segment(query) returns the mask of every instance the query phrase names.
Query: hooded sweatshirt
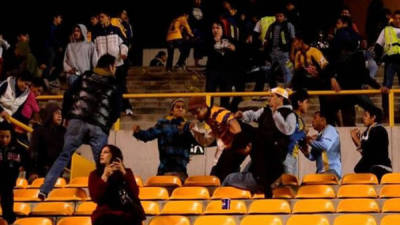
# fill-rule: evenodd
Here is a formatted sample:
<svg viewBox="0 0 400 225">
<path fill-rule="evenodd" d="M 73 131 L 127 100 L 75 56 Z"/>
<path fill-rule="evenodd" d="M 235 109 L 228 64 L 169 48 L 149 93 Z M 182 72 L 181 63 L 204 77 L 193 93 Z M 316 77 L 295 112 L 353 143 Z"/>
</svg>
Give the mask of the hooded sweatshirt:
<svg viewBox="0 0 400 225">
<path fill-rule="evenodd" d="M 88 41 L 87 34 L 87 30 L 86 26 L 82 24 L 77 25 L 80 29 L 83 37 L 83 41 L 73 41 L 69 43 L 66 49 L 63 64 L 65 73 L 74 68 L 78 73 L 74 75 L 80 75 L 87 71 L 88 71 L 95 67 L 95 65 L 98 59 L 94 44 Z"/>
</svg>

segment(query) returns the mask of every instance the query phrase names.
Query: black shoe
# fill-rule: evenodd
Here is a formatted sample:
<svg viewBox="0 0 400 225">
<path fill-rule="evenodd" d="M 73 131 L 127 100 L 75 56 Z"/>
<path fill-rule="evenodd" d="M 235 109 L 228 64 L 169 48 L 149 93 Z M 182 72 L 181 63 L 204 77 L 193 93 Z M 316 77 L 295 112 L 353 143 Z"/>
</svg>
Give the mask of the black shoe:
<svg viewBox="0 0 400 225">
<path fill-rule="evenodd" d="M 40 200 L 41 201 L 45 201 L 46 197 L 47 199 L 47 194 L 43 193 L 44 192 L 39 192 L 38 197 Z"/>
</svg>

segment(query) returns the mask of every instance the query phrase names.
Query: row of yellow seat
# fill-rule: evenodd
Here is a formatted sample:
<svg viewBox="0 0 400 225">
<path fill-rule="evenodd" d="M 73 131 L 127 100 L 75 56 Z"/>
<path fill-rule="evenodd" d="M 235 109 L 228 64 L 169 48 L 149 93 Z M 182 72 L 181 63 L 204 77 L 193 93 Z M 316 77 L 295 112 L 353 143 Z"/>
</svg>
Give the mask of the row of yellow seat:
<svg viewBox="0 0 400 225">
<path fill-rule="evenodd" d="M 41 217 L 33 217 L 31 218 L 25 218 L 17 219 L 14 224 L 23 225 L 54 225 L 53 220 L 49 218 Z M 64 217 L 66 218 L 62 218 L 55 224 L 58 225 L 92 225 L 91 218 L 89 217 Z M 6 221 L 2 219 L 0 219 L 0 225 L 7 225 Z"/>
<path fill-rule="evenodd" d="M 87 194 L 86 191 L 80 188 L 57 188 L 59 189 L 54 189 L 50 192 L 46 201 L 83 201 L 90 200 L 90 199 Z M 41 201 L 38 197 L 39 189 L 14 189 L 14 201 L 19 202 L 30 202 Z"/>
</svg>

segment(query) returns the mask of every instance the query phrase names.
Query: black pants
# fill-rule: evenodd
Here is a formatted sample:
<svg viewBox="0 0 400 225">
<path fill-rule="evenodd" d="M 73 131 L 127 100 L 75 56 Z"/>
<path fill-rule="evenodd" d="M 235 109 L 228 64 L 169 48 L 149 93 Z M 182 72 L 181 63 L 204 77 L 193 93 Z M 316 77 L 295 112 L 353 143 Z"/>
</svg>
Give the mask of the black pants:
<svg viewBox="0 0 400 225">
<path fill-rule="evenodd" d="M 13 210 L 14 202 L 14 198 L 13 189 L 15 185 L 13 185 L 9 182 L 2 180 L 2 184 L 0 186 L 1 204 L 3 215 L 2 217 L 9 223 L 7 224 L 11 224 L 16 220 L 16 216 Z M 15 178 L 14 184 L 15 184 L 16 179 Z"/>
<path fill-rule="evenodd" d="M 217 176 L 220 180 L 222 183 L 226 177 L 230 174 L 235 172 L 239 172 L 241 163 L 245 160 L 246 156 L 246 155 L 241 154 L 231 149 L 225 149 L 218 160 L 217 164 L 212 168 L 210 175 L 212 175 Z"/>
<path fill-rule="evenodd" d="M 128 66 L 125 64 L 122 65 L 117 67 L 116 74 L 117 87 L 121 92 L 122 94 L 127 93 L 127 78 Z M 123 111 L 127 109 L 132 109 L 131 105 L 130 104 L 129 99 L 125 99 L 124 97 L 123 102 L 122 108 L 121 110 Z"/>
<path fill-rule="evenodd" d="M 228 72 L 224 71 L 207 71 L 206 76 L 206 92 L 216 92 L 219 87 L 220 92 L 231 92 L 232 90 L 233 83 L 234 77 L 233 73 Z M 225 108 L 229 108 L 230 104 L 229 103 L 229 97 L 221 97 L 220 106 Z"/>
<path fill-rule="evenodd" d="M 167 69 L 171 69 L 172 67 L 174 55 L 174 49 L 177 48 L 179 49 L 180 53 L 180 55 L 178 61 L 176 65 L 179 66 L 184 66 L 186 63 L 186 59 L 188 58 L 190 51 L 190 49 L 187 45 L 183 39 L 179 39 L 175 40 L 169 41 L 167 43 L 167 49 L 168 55 L 166 67 Z"/>
</svg>

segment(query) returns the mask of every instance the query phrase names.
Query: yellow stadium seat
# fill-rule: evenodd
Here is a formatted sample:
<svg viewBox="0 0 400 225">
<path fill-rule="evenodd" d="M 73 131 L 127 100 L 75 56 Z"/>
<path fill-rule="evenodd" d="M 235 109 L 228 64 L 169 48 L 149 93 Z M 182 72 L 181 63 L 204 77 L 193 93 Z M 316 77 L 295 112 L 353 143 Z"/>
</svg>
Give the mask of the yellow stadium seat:
<svg viewBox="0 0 400 225">
<path fill-rule="evenodd" d="M 342 179 L 342 184 L 378 184 L 378 180 L 376 176 L 374 174 L 370 173 L 356 173 L 352 174 L 349 174 L 345 175 Z"/>
<path fill-rule="evenodd" d="M 400 211 L 400 198 L 392 198 L 394 199 L 389 199 L 384 202 L 382 210 L 383 213 L 387 213 L 392 212 L 399 213 Z"/>
<path fill-rule="evenodd" d="M 337 212 L 340 213 L 349 213 L 349 212 L 353 213 L 357 212 L 368 213 L 376 213 L 380 212 L 378 203 L 375 200 L 371 199 L 345 199 L 340 201 L 337 207 Z"/>
<path fill-rule="evenodd" d="M 30 188 L 40 188 L 40 186 L 44 183 L 44 179 L 46 178 L 38 178 L 36 179 L 35 179 L 29 187 Z M 66 186 L 66 182 L 64 178 L 60 177 L 59 177 L 56 182 L 54 186 L 58 188 L 62 188 L 62 187 Z"/>
<path fill-rule="evenodd" d="M 400 198 L 400 185 L 384 185 L 381 189 L 379 194 L 380 198 Z"/>
<path fill-rule="evenodd" d="M 201 201 L 168 201 L 164 206 L 161 212 L 161 215 L 197 215 L 202 214 L 203 210 L 203 205 Z"/>
<path fill-rule="evenodd" d="M 293 213 L 334 213 L 335 209 L 333 204 L 331 200 L 325 199 L 303 199 L 305 200 L 300 200 L 296 202 L 293 208 Z"/>
<path fill-rule="evenodd" d="M 254 193 L 252 197 L 252 199 L 264 199 L 265 197 L 264 193 Z"/>
<path fill-rule="evenodd" d="M 332 185 L 337 185 L 338 183 L 338 179 L 335 175 L 331 174 L 308 174 L 303 177 L 302 185 L 315 185 L 319 184 Z"/>
<path fill-rule="evenodd" d="M 263 214 L 267 213 L 274 214 L 286 214 L 290 213 L 290 206 L 288 202 L 289 201 L 277 199 L 265 199 L 263 200 L 255 200 L 250 204 L 248 213 L 251 214 Z"/>
<path fill-rule="evenodd" d="M 17 178 L 16 184 L 15 188 L 24 188 L 28 187 L 28 181 L 24 178 Z"/>
<path fill-rule="evenodd" d="M 153 201 L 141 201 L 141 203 L 146 215 L 158 215 L 160 214 L 160 210 L 159 205 L 157 202 Z"/>
<path fill-rule="evenodd" d="M 90 217 L 64 217 L 58 221 L 57 225 L 92 225 L 92 222 Z"/>
<path fill-rule="evenodd" d="M 377 198 L 377 194 L 374 187 L 371 185 L 341 185 L 338 191 L 337 197 L 340 198 Z"/>
<path fill-rule="evenodd" d="M 225 198 L 236 199 L 249 199 L 251 198 L 251 194 L 248 190 L 244 190 L 232 187 L 218 187 L 214 192 L 212 199 L 221 199 Z"/>
<path fill-rule="evenodd" d="M 290 199 L 295 197 L 294 191 L 289 187 L 278 187 L 274 189 L 273 190 L 273 198 Z"/>
<path fill-rule="evenodd" d="M 31 210 L 30 204 L 26 203 L 16 202 L 13 207 L 15 214 L 21 216 L 28 216 L 30 214 Z M 2 215 L 2 209 L 0 206 L 0 215 Z"/>
<path fill-rule="evenodd" d="M 208 189 L 205 187 L 181 187 L 174 189 L 174 190 L 171 195 L 170 199 L 209 199 L 210 197 L 210 195 Z"/>
<path fill-rule="evenodd" d="M 169 198 L 168 190 L 166 188 L 160 187 L 140 187 L 139 190 L 139 198 L 142 200 L 168 200 Z"/>
<path fill-rule="evenodd" d="M 155 176 L 151 177 L 147 180 L 146 185 L 148 187 L 178 187 L 182 186 L 182 183 L 179 177 L 175 176 Z"/>
<path fill-rule="evenodd" d="M 60 215 L 67 216 L 72 215 L 74 211 L 74 207 L 71 203 L 61 202 L 41 202 L 36 205 L 33 209 L 31 213 L 32 215 L 41 216 L 49 216 Z"/>
<path fill-rule="evenodd" d="M 96 209 L 97 205 L 95 202 L 82 202 L 77 208 L 74 214 L 74 215 L 87 216 L 91 215 L 94 210 Z"/>
<path fill-rule="evenodd" d="M 222 209 L 222 201 L 220 200 L 214 200 L 209 202 L 204 213 L 205 214 L 245 214 L 247 213 L 247 209 L 246 204 L 244 201 L 240 200 L 231 200 L 229 209 Z"/>
<path fill-rule="evenodd" d="M 187 217 L 183 216 L 157 216 L 153 218 L 152 218 L 149 224 L 150 225 L 190 225 L 190 221 Z M 210 225 L 209 223 L 208 225 Z"/>
<path fill-rule="evenodd" d="M 20 201 L 24 202 L 33 201 L 39 201 L 38 195 L 39 191 L 39 189 L 15 189 L 14 192 L 14 201 Z"/>
<path fill-rule="evenodd" d="M 143 184 L 143 180 L 140 176 L 136 176 L 135 174 L 134 178 L 135 176 L 135 181 L 138 187 L 143 187 L 144 185 Z"/>
<path fill-rule="evenodd" d="M 217 216 L 201 216 L 196 219 L 194 223 L 194 225 L 236 225 L 235 219 L 231 216 L 221 215 Z"/>
<path fill-rule="evenodd" d="M 58 189 L 53 189 L 49 194 L 47 200 L 50 201 L 81 201 L 89 199 L 85 191 L 79 188 L 60 188 Z"/>
<path fill-rule="evenodd" d="M 25 218 L 17 219 L 14 223 L 14 224 L 23 225 L 53 225 L 53 221 L 48 218 L 40 217 L 34 217 L 30 218 Z"/>
<path fill-rule="evenodd" d="M 241 220 L 240 225 L 283 225 L 281 218 L 279 216 L 269 215 L 253 215 L 249 216 L 246 216 Z"/>
<path fill-rule="evenodd" d="M 286 225 L 328 225 L 330 224 L 328 219 L 326 216 L 320 215 L 293 215 L 295 216 L 291 216 L 287 221 Z"/>
<path fill-rule="evenodd" d="M 81 188 L 80 187 L 84 188 L 88 187 L 88 177 L 76 177 L 71 180 L 70 181 L 68 185 L 68 187 L 75 188 L 73 187 L 77 188 Z"/>
<path fill-rule="evenodd" d="M 290 174 L 283 174 L 281 177 L 281 181 L 282 185 L 287 185 L 298 186 L 298 181 L 297 177 Z"/>
<path fill-rule="evenodd" d="M 400 223 L 400 215 L 398 214 L 394 215 L 388 215 L 382 218 L 380 225 L 399 225 Z"/>
<path fill-rule="evenodd" d="M 187 178 L 184 183 L 184 186 L 196 186 L 213 187 L 217 187 L 221 185 L 221 183 L 218 177 L 214 176 L 191 176 Z"/>
<path fill-rule="evenodd" d="M 373 216 L 366 214 L 351 214 L 349 215 L 340 215 L 335 218 L 334 223 L 333 225 L 377 225 L 375 218 Z"/>
<path fill-rule="evenodd" d="M 335 198 L 335 193 L 332 187 L 327 185 L 309 185 L 307 186 L 301 186 L 298 190 L 296 197 L 297 198 Z"/>
<path fill-rule="evenodd" d="M 400 184 L 400 173 L 388 173 L 384 175 L 381 179 L 381 184 Z"/>
</svg>

